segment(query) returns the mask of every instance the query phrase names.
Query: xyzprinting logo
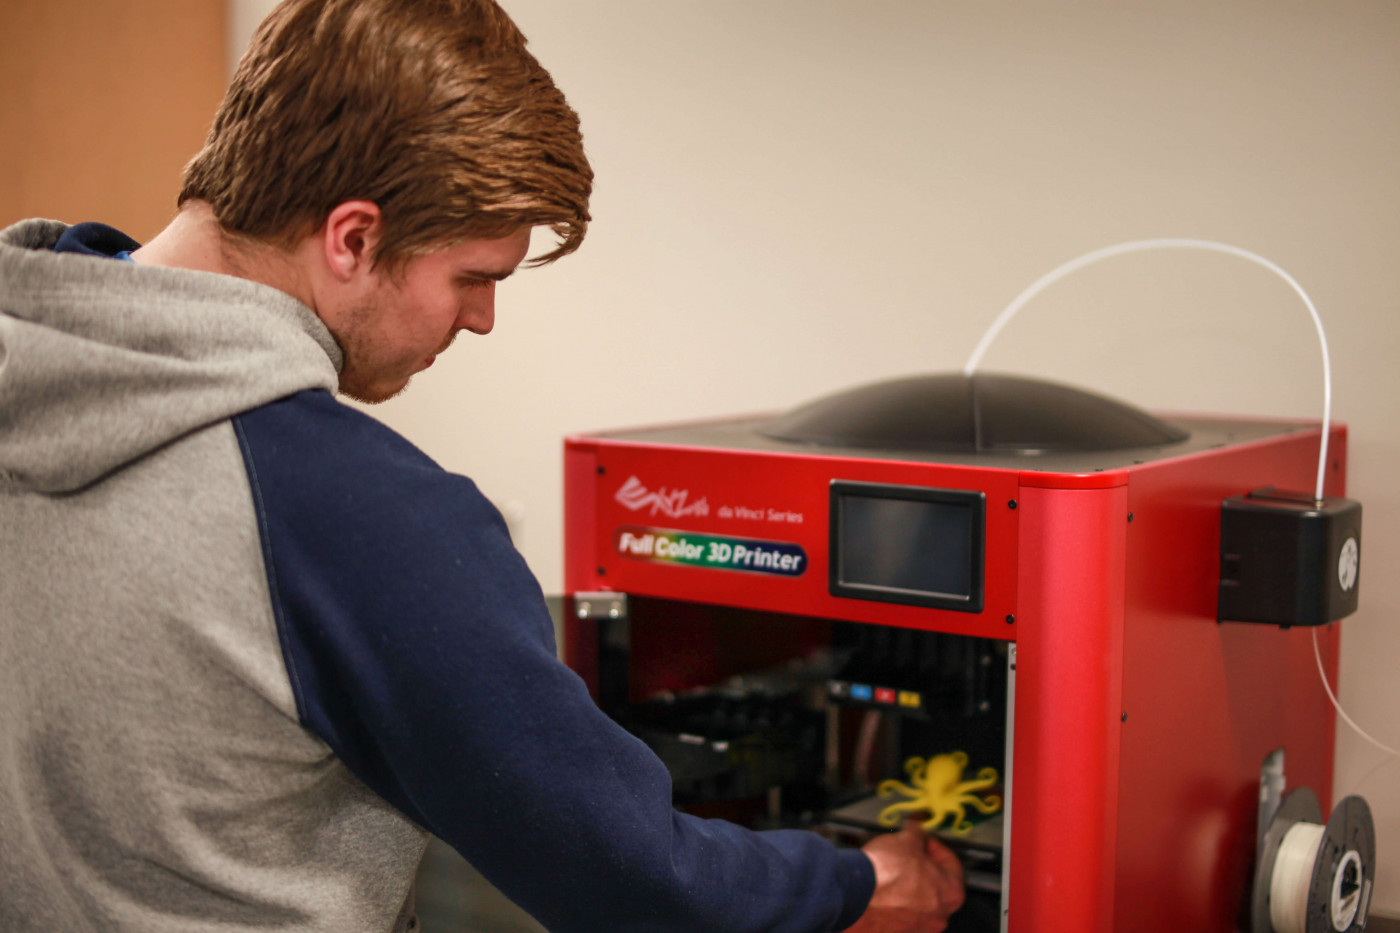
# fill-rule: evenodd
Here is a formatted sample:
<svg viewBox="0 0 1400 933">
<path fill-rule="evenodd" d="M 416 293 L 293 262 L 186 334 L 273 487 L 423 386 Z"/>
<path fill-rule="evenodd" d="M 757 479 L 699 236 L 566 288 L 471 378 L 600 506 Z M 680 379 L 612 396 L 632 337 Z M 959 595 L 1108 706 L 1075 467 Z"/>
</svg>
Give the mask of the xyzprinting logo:
<svg viewBox="0 0 1400 933">
<path fill-rule="evenodd" d="M 650 507 L 650 515 L 662 514 L 672 518 L 679 518 L 692 515 L 703 517 L 709 515 L 710 509 L 707 500 L 703 497 L 693 503 L 688 501 L 690 494 L 688 490 L 668 490 L 664 487 L 656 491 L 649 490 L 634 474 L 627 480 L 615 495 L 615 501 L 634 512 Z"/>
<path fill-rule="evenodd" d="M 1354 537 L 1348 537 L 1341 549 L 1338 562 L 1338 581 L 1343 591 L 1350 591 L 1356 583 L 1359 563 L 1359 545 Z"/>
</svg>

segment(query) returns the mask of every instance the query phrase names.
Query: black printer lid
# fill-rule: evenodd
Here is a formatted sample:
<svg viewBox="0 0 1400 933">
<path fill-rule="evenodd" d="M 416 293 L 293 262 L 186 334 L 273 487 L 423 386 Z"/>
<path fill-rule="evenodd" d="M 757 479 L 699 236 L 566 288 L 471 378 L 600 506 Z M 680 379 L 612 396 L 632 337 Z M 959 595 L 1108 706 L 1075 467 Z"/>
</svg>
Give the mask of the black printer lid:
<svg viewBox="0 0 1400 933">
<path fill-rule="evenodd" d="M 1090 452 L 1167 446 L 1188 440 L 1189 432 L 1131 405 L 1067 385 L 1024 377 L 978 373 L 970 376 L 958 373 L 905 377 L 853 388 L 807 403 L 757 427 L 757 432 L 771 439 L 832 448 L 955 453 L 1055 453 Z"/>
</svg>

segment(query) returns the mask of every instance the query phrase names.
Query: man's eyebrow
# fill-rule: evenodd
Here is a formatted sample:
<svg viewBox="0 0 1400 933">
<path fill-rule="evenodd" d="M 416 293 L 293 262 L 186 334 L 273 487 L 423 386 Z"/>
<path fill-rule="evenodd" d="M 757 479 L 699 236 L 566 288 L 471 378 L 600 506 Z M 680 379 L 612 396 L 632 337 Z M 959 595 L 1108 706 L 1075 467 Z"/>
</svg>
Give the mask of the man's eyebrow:
<svg viewBox="0 0 1400 933">
<path fill-rule="evenodd" d="M 465 278 L 487 279 L 495 281 L 501 281 L 511 276 L 517 270 L 511 269 L 503 271 L 473 270 L 465 270 L 460 273 L 460 277 Z"/>
</svg>

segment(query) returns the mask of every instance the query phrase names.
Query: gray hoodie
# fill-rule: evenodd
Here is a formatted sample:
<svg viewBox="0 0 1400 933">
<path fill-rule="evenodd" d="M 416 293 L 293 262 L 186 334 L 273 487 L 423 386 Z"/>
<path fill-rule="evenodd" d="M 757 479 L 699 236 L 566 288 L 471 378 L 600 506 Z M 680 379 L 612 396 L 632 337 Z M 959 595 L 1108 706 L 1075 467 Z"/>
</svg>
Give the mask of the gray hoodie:
<svg viewBox="0 0 1400 933">
<path fill-rule="evenodd" d="M 229 417 L 306 388 L 334 390 L 341 351 L 310 309 L 280 291 L 237 278 L 49 252 L 65 225 L 36 219 L 0 232 L 0 767 L 0 929 L 7 931 L 227 931 L 248 929 L 382 931 L 409 926 L 412 878 L 425 833 L 353 777 L 322 741 L 301 726 L 272 611 L 250 486 Z"/>
<path fill-rule="evenodd" d="M 847 927 L 864 910 L 876 882 L 869 858 L 802 831 L 755 832 L 673 811 L 670 774 L 647 746 L 603 715 L 579 678 L 558 662 L 546 603 L 498 513 L 469 479 L 449 474 L 402 438 L 319 390 L 333 387 L 338 351 L 313 313 L 283 294 L 240 280 L 18 248 L 52 244 L 61 227 L 40 222 L 8 231 L 0 253 L 0 665 L 0 930 L 223 931 L 261 929 L 382 933 L 411 926 L 411 877 L 430 829 L 548 928 L 565 933 L 668 930 L 677 933 L 814 933 Z"/>
</svg>

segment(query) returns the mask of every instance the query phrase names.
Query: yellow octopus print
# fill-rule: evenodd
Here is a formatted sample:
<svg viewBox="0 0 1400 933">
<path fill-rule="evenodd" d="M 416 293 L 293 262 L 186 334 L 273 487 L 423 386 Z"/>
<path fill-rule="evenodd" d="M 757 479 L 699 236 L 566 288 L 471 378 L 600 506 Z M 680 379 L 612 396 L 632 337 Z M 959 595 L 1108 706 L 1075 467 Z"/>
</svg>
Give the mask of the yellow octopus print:
<svg viewBox="0 0 1400 933">
<path fill-rule="evenodd" d="M 894 803 L 882 810 L 878 818 L 881 825 L 897 826 L 905 813 L 928 811 L 931 817 L 922 824 L 924 831 L 931 831 L 952 816 L 951 832 L 960 835 L 968 834 L 973 824 L 965 818 L 966 806 L 971 805 L 984 814 L 996 813 L 1001 807 L 1001 799 L 996 795 L 981 796 L 976 792 L 994 786 L 998 779 L 997 771 L 989 767 L 980 770 L 975 780 L 961 780 L 968 761 L 966 753 L 959 751 L 929 758 L 913 757 L 905 761 L 905 769 L 913 786 L 894 780 L 886 780 L 878 786 L 879 796 L 888 797 L 898 793 L 911 799 Z"/>
</svg>

